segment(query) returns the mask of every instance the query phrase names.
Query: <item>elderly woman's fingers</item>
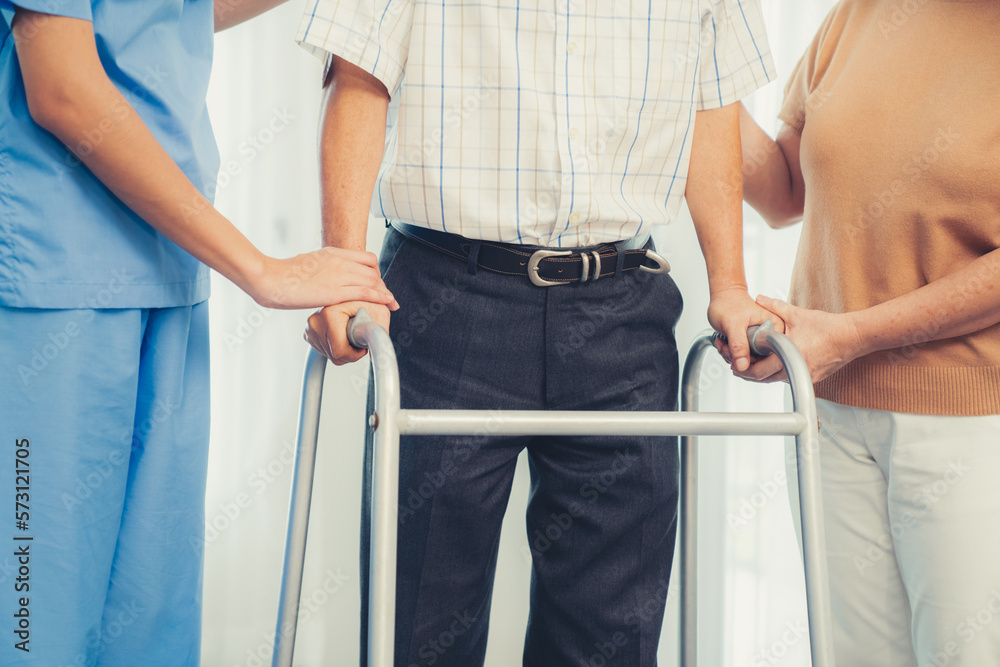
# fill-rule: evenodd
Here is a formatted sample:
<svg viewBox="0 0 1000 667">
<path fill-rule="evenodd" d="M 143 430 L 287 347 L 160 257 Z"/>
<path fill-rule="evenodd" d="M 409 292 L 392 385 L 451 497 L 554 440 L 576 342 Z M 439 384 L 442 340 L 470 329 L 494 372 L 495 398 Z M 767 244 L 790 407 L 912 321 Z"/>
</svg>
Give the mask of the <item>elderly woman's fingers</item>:
<svg viewBox="0 0 1000 667">
<path fill-rule="evenodd" d="M 737 377 L 756 382 L 772 382 L 783 378 L 773 376 L 780 375 L 784 376 L 784 371 L 780 361 L 774 354 L 753 363 L 749 368 L 744 371 L 739 371 L 733 367 L 733 372 Z"/>
<path fill-rule="evenodd" d="M 758 305 L 773 313 L 781 320 L 780 324 L 775 320 L 775 329 L 784 332 L 785 324 L 787 324 L 790 318 L 794 318 L 796 307 L 784 301 L 763 295 L 758 295 L 755 299 Z"/>
</svg>

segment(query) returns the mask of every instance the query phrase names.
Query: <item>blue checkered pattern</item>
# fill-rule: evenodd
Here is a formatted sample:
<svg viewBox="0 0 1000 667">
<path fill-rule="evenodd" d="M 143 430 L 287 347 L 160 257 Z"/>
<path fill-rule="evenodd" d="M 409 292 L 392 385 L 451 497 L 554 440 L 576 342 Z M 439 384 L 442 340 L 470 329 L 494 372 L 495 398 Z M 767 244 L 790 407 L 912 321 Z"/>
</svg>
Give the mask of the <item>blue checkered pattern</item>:
<svg viewBox="0 0 1000 667">
<path fill-rule="evenodd" d="M 449 2 L 416 0 L 309 0 L 297 40 L 321 58 L 333 53 L 367 70 L 384 83 L 391 95 L 385 155 L 372 204 L 373 215 L 481 239 L 551 246 L 581 246 L 636 236 L 676 216 L 685 188 L 694 112 L 733 103 L 773 78 L 774 69 L 757 0 L 558 0 L 545 3 L 510 0 Z"/>
</svg>

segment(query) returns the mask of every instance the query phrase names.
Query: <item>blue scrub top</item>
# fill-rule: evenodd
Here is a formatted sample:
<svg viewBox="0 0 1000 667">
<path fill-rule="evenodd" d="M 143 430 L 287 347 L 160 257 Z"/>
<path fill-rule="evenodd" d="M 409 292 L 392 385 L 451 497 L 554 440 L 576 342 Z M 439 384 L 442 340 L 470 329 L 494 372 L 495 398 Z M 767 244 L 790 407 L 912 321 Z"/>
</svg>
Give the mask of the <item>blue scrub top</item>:
<svg viewBox="0 0 1000 667">
<path fill-rule="evenodd" d="M 193 305 L 209 296 L 208 269 L 133 213 L 55 138 L 31 120 L 10 26 L 16 5 L 41 12 L 93 21 L 99 55 L 108 76 L 190 180 L 211 200 L 217 176 L 219 157 L 205 104 L 213 49 L 214 20 L 212 0 L 12 0 L 0 0 L 0 92 L 0 305 L 10 307 L 55 308 L 154 308 Z M 113 113 L 106 123 L 89 131 L 86 141 L 96 145 L 115 128 Z M 193 213 L 195 204 L 177 203 Z"/>
</svg>

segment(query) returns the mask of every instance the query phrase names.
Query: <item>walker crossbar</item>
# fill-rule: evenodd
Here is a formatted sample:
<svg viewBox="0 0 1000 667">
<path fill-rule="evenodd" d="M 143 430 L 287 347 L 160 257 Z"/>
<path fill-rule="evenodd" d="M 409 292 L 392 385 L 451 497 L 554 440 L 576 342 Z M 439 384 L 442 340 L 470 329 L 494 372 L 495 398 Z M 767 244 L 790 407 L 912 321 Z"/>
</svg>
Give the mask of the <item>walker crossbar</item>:
<svg viewBox="0 0 1000 667">
<path fill-rule="evenodd" d="M 682 412 L 628 412 L 424 410 L 401 410 L 398 368 L 391 338 L 363 309 L 348 324 L 348 338 L 354 346 L 370 350 L 375 388 L 375 411 L 368 422 L 375 432 L 372 493 L 368 655 L 370 667 L 393 667 L 399 450 L 399 435 L 681 435 L 680 561 L 681 597 L 680 665 L 696 667 L 696 586 L 697 582 L 696 495 L 696 435 L 791 435 L 796 437 L 806 588 L 813 667 L 834 667 L 831 640 L 831 624 L 819 478 L 815 400 L 806 364 L 790 340 L 767 325 L 748 329 L 752 350 L 759 355 L 775 353 L 784 365 L 791 384 L 795 411 L 790 413 L 701 413 L 697 411 L 697 380 L 712 339 L 706 335 L 695 342 L 685 364 L 682 387 Z M 326 359 L 313 349 L 306 363 L 290 502 L 279 607 L 272 666 L 292 667 Z"/>
<path fill-rule="evenodd" d="M 619 435 L 648 436 L 681 435 L 799 435 L 807 423 L 802 415 L 791 413 L 600 412 L 556 411 L 442 410 L 410 410 L 400 409 L 397 418 L 397 425 L 402 435 L 465 435 L 474 434 L 507 435 Z M 719 417 L 724 417 L 727 421 L 721 422 Z"/>
</svg>

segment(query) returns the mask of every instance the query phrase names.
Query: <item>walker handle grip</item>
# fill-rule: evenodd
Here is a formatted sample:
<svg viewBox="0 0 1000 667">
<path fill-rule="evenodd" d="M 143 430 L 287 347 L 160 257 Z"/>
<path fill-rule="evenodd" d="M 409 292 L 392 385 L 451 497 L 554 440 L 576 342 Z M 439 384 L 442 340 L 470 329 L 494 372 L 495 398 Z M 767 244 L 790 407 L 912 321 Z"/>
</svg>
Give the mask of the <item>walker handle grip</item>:
<svg viewBox="0 0 1000 667">
<path fill-rule="evenodd" d="M 365 308 L 360 308 L 356 315 L 350 318 L 347 325 L 347 336 L 351 345 L 359 349 L 363 349 L 368 346 L 359 343 L 355 336 L 355 332 L 357 327 L 364 324 L 371 323 L 373 320 Z"/>
<path fill-rule="evenodd" d="M 768 350 L 761 350 L 758 346 L 758 338 L 769 333 L 773 333 L 775 329 L 771 319 L 767 319 L 763 324 L 751 326 L 746 330 L 751 351 L 755 355 L 761 357 L 767 356 L 772 353 Z M 726 335 L 720 332 L 714 332 L 712 335 L 712 340 L 727 340 Z"/>
</svg>

